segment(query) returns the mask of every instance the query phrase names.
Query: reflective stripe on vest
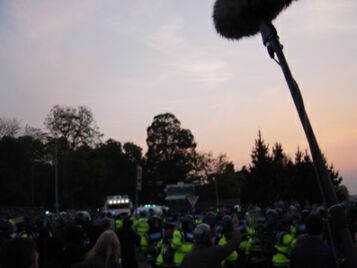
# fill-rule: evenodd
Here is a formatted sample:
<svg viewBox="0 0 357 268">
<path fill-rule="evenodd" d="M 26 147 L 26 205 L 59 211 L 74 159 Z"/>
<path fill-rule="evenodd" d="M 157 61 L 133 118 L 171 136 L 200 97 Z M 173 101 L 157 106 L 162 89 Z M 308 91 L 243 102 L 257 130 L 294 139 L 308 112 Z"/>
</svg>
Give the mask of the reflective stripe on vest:
<svg viewBox="0 0 357 268">
<path fill-rule="evenodd" d="M 155 233 L 148 233 L 145 235 L 149 242 L 150 243 L 155 243 L 159 242 L 162 238 L 162 234 L 159 232 Z"/>
</svg>

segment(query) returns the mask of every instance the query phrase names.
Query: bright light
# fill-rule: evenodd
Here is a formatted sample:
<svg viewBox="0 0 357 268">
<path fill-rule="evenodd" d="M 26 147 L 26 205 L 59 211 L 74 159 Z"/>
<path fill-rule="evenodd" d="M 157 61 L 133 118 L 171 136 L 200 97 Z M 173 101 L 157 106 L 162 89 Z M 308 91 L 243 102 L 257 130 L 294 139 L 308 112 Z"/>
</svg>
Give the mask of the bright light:
<svg viewBox="0 0 357 268">
<path fill-rule="evenodd" d="M 126 204 L 130 203 L 130 200 L 127 198 L 123 198 L 119 199 L 112 199 L 108 201 L 109 206 L 110 205 L 117 204 Z"/>
<path fill-rule="evenodd" d="M 45 213 L 47 216 L 50 212 L 49 211 L 45 211 Z"/>
</svg>

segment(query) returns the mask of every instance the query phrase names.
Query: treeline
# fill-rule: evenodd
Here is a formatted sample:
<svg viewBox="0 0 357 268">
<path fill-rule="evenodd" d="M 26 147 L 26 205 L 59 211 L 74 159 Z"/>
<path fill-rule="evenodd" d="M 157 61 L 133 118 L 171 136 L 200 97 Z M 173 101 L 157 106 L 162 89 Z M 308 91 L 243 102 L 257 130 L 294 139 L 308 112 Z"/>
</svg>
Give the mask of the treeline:
<svg viewBox="0 0 357 268">
<path fill-rule="evenodd" d="M 190 130 L 181 127 L 181 122 L 172 114 L 168 113 L 156 115 L 147 130 L 147 153 L 143 155 L 142 148 L 131 142 L 122 143 L 113 139 L 101 141 L 102 135 L 96 125 L 91 111 L 85 107 L 72 108 L 70 107 L 54 106 L 44 120 L 47 132 L 27 126 L 22 134 L 20 124 L 15 120 L 0 119 L 0 206 L 34 206 L 52 209 L 54 205 L 54 181 L 56 169 L 59 180 L 59 200 L 61 209 L 74 208 L 94 208 L 102 206 L 106 195 L 115 194 L 127 194 L 134 200 L 136 185 L 136 166 L 143 166 L 143 187 L 139 196 L 141 202 L 163 202 L 165 195 L 164 189 L 166 185 L 182 181 L 195 184 L 201 199 L 240 199 L 244 202 L 265 203 L 281 199 L 288 200 L 293 199 L 303 203 L 307 200 L 311 202 L 322 201 L 312 162 L 308 153 L 297 150 L 293 159 L 286 155 L 281 144 L 277 143 L 270 149 L 259 132 L 251 153 L 251 163 L 237 170 L 224 154 L 217 157 L 207 153 L 197 152 L 194 137 Z M 328 168 L 333 184 L 338 187 L 342 180 L 331 164 Z"/>
<path fill-rule="evenodd" d="M 15 137 L 3 137 L 0 141 L 0 205 L 5 206 L 32 206 L 50 208 L 54 206 L 55 186 L 55 151 L 57 150 L 58 167 L 59 197 L 61 208 L 93 208 L 101 206 L 105 200 L 105 196 L 111 194 L 126 193 L 133 196 L 135 187 L 136 155 L 141 153 L 141 148 L 131 143 L 121 143 L 113 140 L 109 140 L 92 148 L 86 144 L 74 149 L 69 149 L 64 140 L 59 138 L 57 141 L 42 142 L 30 136 Z"/>
</svg>

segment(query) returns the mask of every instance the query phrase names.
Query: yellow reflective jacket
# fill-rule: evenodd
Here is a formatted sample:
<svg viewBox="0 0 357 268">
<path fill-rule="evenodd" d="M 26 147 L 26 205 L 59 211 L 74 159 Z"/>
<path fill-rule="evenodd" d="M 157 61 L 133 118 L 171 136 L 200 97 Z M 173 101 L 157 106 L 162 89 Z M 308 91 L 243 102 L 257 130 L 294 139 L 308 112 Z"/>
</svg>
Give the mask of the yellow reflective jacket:
<svg viewBox="0 0 357 268">
<path fill-rule="evenodd" d="M 175 249 L 174 260 L 174 264 L 177 266 L 181 265 L 182 262 L 185 255 L 192 250 L 193 242 L 193 237 L 192 233 L 187 233 L 182 232 L 179 230 L 175 229 L 173 233 L 173 237 L 171 245 L 172 248 Z"/>
</svg>

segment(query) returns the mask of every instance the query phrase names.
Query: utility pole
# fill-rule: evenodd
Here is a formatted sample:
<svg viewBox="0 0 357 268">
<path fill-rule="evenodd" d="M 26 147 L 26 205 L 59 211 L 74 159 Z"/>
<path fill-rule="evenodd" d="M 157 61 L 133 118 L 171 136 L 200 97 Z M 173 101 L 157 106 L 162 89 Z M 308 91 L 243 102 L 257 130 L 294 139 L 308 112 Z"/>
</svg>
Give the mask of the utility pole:
<svg viewBox="0 0 357 268">
<path fill-rule="evenodd" d="M 58 214 L 59 212 L 59 206 L 58 189 L 58 140 L 56 137 L 55 142 L 55 205 L 54 203 L 55 213 Z"/>
<path fill-rule="evenodd" d="M 214 178 L 215 184 L 215 188 L 216 202 L 216 206 L 218 209 L 219 205 L 219 200 L 218 187 L 217 178 L 217 174 Z"/>
<path fill-rule="evenodd" d="M 35 205 L 34 199 L 35 201 L 34 192 L 34 162 L 32 162 L 31 169 L 31 206 L 34 207 Z"/>
<path fill-rule="evenodd" d="M 139 197 L 139 193 L 142 189 L 142 167 L 139 165 L 137 165 L 136 172 L 136 184 L 135 201 L 135 211 L 136 211 L 138 207 Z"/>
</svg>

